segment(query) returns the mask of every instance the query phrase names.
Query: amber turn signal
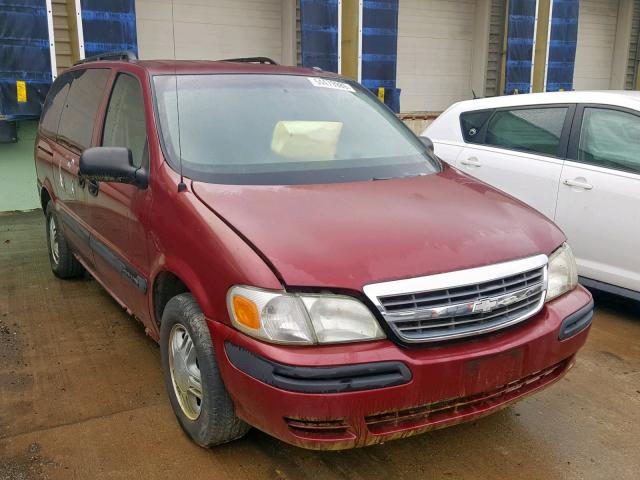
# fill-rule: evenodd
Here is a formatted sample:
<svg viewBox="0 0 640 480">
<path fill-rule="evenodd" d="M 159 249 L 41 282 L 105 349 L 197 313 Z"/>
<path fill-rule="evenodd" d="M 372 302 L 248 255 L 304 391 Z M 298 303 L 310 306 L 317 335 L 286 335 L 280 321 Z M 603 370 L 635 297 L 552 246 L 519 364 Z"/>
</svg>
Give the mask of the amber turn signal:
<svg viewBox="0 0 640 480">
<path fill-rule="evenodd" d="M 232 302 L 236 320 L 245 326 L 252 329 L 259 329 L 261 324 L 258 309 L 254 302 L 240 295 L 234 295 Z"/>
</svg>

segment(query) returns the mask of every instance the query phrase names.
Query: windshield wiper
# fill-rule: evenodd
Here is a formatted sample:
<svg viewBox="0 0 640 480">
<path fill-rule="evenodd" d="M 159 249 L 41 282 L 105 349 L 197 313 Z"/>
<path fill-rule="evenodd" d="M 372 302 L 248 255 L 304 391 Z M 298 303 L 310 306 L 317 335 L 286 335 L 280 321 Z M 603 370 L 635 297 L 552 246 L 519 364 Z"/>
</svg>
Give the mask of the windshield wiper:
<svg viewBox="0 0 640 480">
<path fill-rule="evenodd" d="M 379 181 L 395 179 L 404 178 L 411 178 L 423 176 L 428 175 L 425 173 L 419 173 L 417 174 L 405 175 L 386 177 L 375 177 L 371 178 L 371 181 Z"/>
</svg>

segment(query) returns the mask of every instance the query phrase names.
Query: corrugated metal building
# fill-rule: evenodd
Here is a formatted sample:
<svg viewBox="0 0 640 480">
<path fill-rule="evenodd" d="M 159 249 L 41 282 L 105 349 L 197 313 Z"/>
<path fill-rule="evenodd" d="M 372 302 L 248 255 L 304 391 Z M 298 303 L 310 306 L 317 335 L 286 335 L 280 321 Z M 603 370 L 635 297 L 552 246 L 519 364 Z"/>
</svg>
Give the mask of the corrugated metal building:
<svg viewBox="0 0 640 480">
<path fill-rule="evenodd" d="M 638 20 L 634 25 L 629 21 L 633 16 L 633 7 L 638 10 L 640 2 L 636 1 L 614 0 L 581 0 L 580 5 L 578 39 L 575 63 L 574 86 L 575 90 L 594 90 L 632 88 L 633 84 L 626 84 L 626 74 L 635 75 L 633 61 L 636 57 L 635 47 L 637 42 Z M 615 64 L 616 56 L 620 56 L 626 61 L 622 63 L 620 72 L 615 71 Z M 626 38 L 622 45 L 617 46 L 620 37 Z M 632 27 L 635 32 L 635 41 L 630 35 Z M 620 52 L 616 52 L 616 47 L 627 50 Z"/>
<path fill-rule="evenodd" d="M 134 36 L 121 44 L 136 46 L 140 58 L 217 59 L 244 56 L 267 56 L 282 64 L 313 66 L 314 59 L 343 70 L 362 73 L 364 61 L 370 70 L 379 61 L 380 83 L 390 95 L 399 92 L 399 112 L 415 131 L 419 131 L 436 115 L 454 102 L 476 96 L 505 94 L 509 72 L 507 53 L 509 34 L 519 17 L 511 10 L 517 2 L 534 6 L 536 28 L 532 42 L 547 41 L 552 37 L 540 35 L 555 24 L 554 9 L 563 8 L 572 1 L 579 7 L 574 13 L 577 31 L 568 72 L 573 72 L 568 82 L 575 89 L 640 89 L 640 0 L 482 0 L 125 0 L 110 3 L 93 0 L 41 0 L 51 8 L 53 40 L 57 73 L 84 54 L 83 38 L 93 37 L 91 49 L 100 48 L 100 39 L 91 22 L 121 17 L 129 23 Z M 25 124 L 19 131 L 20 145 L 0 145 L 0 210 L 37 208 L 30 154 L 34 124 Z M 547 58 L 530 58 L 531 90 L 545 89 L 546 71 L 543 85 L 534 81 L 536 69 L 546 68 L 549 52 L 547 47 Z M 130 13 L 101 11 L 85 17 L 82 8 L 107 8 L 129 3 Z M 362 52 L 363 35 L 381 48 L 376 52 Z M 353 30 L 361 48 L 352 48 L 344 42 L 353 40 Z M 375 91 L 375 80 L 367 79 L 367 86 Z M 357 68 L 348 70 L 349 62 L 356 62 Z M 385 15 L 393 16 L 390 21 L 380 22 Z M 348 13 L 361 11 L 353 20 Z M 84 32 L 78 29 L 77 19 Z"/>
<path fill-rule="evenodd" d="M 290 56 L 294 50 L 295 32 L 295 25 L 290 25 L 288 38 L 283 38 L 283 32 L 287 30 L 285 10 L 291 23 L 295 21 L 295 3 L 278 0 L 195 0 L 185 1 L 175 0 L 172 5 L 171 1 L 145 0 L 136 0 L 136 9 L 139 58 L 174 58 L 174 47 L 176 58 L 191 59 L 218 59 L 259 54 L 272 58 L 281 64 L 295 62 L 295 58 Z M 175 31 L 175 45 L 172 39 Z M 284 54 L 290 57 L 285 59 Z"/>
<path fill-rule="evenodd" d="M 509 27 L 508 0 L 399 0 L 398 10 L 396 83 L 401 90 L 400 102 L 401 112 L 439 112 L 458 100 L 472 98 L 474 93 L 479 96 L 500 94 L 504 73 L 505 33 Z M 284 64 L 301 64 L 300 8 L 309 0 L 173 0 L 136 0 L 139 54 L 141 58 L 172 58 L 174 54 L 179 58 L 200 58 L 215 59 L 242 56 L 264 55 Z M 640 18 L 640 0 L 579 0 L 578 33 L 573 82 L 576 89 L 635 88 Z M 616 57 L 624 57 L 623 71 L 620 75 L 616 70 Z M 355 0 L 326 0 L 344 4 Z"/>
</svg>

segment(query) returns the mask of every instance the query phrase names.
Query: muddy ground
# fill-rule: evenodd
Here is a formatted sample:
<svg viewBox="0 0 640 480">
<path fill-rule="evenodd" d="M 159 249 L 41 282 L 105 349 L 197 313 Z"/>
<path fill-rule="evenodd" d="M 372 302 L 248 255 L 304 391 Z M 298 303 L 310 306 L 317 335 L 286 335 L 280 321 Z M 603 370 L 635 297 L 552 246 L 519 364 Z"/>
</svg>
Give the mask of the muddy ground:
<svg viewBox="0 0 640 480">
<path fill-rule="evenodd" d="M 640 304 L 598 295 L 593 327 L 586 347 L 580 353 L 575 368 L 558 384 L 503 411 L 479 421 L 373 447 L 343 452 L 314 452 L 291 447 L 255 430 L 239 441 L 207 451 L 192 444 L 181 431 L 171 411 L 163 388 L 158 347 L 130 317 L 91 279 L 68 282 L 55 279 L 49 270 L 42 213 L 33 213 L 0 215 L 0 480 L 164 478 L 215 479 L 267 478 L 280 479 L 400 479 L 425 478 L 638 479 L 640 472 Z"/>
</svg>

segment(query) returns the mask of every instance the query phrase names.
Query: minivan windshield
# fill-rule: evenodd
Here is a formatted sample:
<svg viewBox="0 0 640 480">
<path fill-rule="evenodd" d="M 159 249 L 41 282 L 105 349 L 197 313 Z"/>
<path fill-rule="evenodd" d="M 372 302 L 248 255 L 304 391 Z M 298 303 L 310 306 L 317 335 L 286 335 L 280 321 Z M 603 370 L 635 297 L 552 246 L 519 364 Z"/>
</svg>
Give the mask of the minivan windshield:
<svg viewBox="0 0 640 480">
<path fill-rule="evenodd" d="M 165 152 L 172 166 L 178 170 L 181 156 L 183 173 L 194 180 L 223 184 L 257 184 L 268 185 L 328 183 L 395 178 L 430 174 L 439 171 L 439 163 L 429 156 L 420 140 L 388 109 L 375 97 L 355 83 L 336 78 L 313 77 L 289 75 L 235 74 L 210 74 L 182 75 L 159 75 L 154 77 L 155 98 Z"/>
</svg>

